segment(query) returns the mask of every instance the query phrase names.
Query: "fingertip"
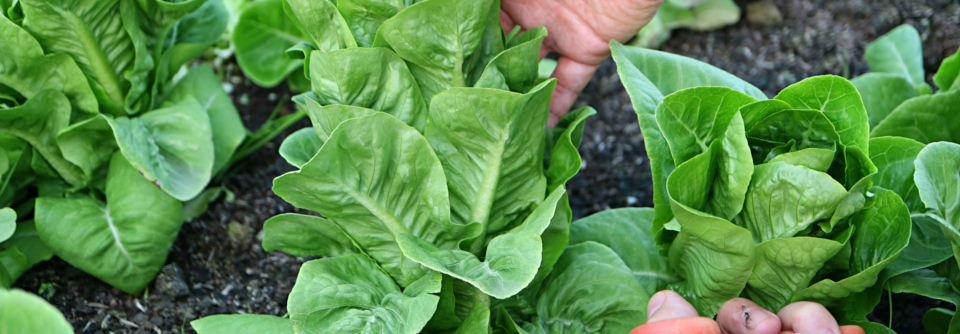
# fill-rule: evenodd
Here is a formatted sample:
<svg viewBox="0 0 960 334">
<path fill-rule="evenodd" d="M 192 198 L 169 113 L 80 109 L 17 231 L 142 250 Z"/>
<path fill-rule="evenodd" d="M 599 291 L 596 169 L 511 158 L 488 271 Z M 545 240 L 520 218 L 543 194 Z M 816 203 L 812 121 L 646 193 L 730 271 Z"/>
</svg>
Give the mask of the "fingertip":
<svg viewBox="0 0 960 334">
<path fill-rule="evenodd" d="M 670 290 L 663 290 L 653 295 L 648 305 L 648 317 L 647 322 L 650 323 L 672 319 L 683 318 L 691 318 L 699 316 L 697 312 L 690 303 L 681 296 L 675 292 Z"/>
<path fill-rule="evenodd" d="M 582 63 L 565 56 L 561 56 L 557 62 L 557 66 L 552 76 L 557 79 L 557 84 L 552 97 L 550 109 L 550 113 L 558 119 L 562 118 L 568 111 L 575 102 L 577 97 L 589 81 L 598 67 L 598 65 L 593 65 Z"/>
<path fill-rule="evenodd" d="M 717 316 L 717 321 L 723 333 L 730 334 L 779 334 L 781 329 L 781 324 L 779 319 L 776 315 L 753 302 L 747 299 L 741 298 L 735 298 L 728 301 L 721 306 Z"/>
<path fill-rule="evenodd" d="M 836 334 L 841 334 L 840 328 L 836 320 L 833 316 L 825 307 L 818 303 L 808 302 L 797 302 L 788 305 L 781 309 L 777 314 L 785 331 L 791 331 L 799 333 Z"/>
</svg>

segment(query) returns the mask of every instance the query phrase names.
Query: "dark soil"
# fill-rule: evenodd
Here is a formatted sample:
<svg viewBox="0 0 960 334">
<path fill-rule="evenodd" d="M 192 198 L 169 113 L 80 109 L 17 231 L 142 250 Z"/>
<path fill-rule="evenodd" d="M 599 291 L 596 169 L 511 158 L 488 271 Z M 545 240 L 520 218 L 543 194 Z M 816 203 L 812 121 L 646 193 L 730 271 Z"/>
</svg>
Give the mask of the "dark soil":
<svg viewBox="0 0 960 334">
<path fill-rule="evenodd" d="M 286 300 L 301 264 L 307 260 L 275 252 L 266 254 L 259 246 L 263 221 L 276 214 L 296 210 L 270 191 L 273 178 L 291 169 L 276 152 L 283 135 L 254 153 L 243 167 L 220 183 L 238 195 L 233 203 L 217 202 L 202 217 L 184 225 L 167 260 L 170 265 L 143 297 L 126 294 L 56 259 L 37 266 L 20 279 L 15 286 L 42 295 L 60 309 L 79 333 L 181 333 L 181 327 L 194 334 L 188 322 L 204 315 L 228 313 L 285 314 Z M 754 25 L 745 16 L 737 25 L 710 32 L 676 31 L 661 49 L 702 60 L 745 79 L 772 96 L 783 88 L 806 77 L 823 74 L 858 75 L 868 71 L 862 52 L 868 42 L 903 22 L 915 26 L 923 36 L 924 62 L 928 78 L 935 72 L 941 60 L 956 51 L 960 43 L 960 3 L 956 0 L 775 0 L 785 23 L 771 26 Z M 605 209 L 628 206 L 652 206 L 651 176 L 641 134 L 630 101 L 619 80 L 612 59 L 601 66 L 574 107 L 593 106 L 599 113 L 587 121 L 581 151 L 584 161 L 582 170 L 568 185 L 575 219 Z M 234 99 L 247 127 L 255 130 L 288 91 L 285 84 L 273 89 L 261 89 L 242 79 L 240 73 L 233 69 Z M 894 295 L 893 329 L 902 333 L 922 333 L 920 321 L 928 308 L 949 305 L 913 295 Z M 870 319 L 884 324 L 890 319 L 887 296 Z M 304 120 L 286 133 L 309 124 Z M 292 103 L 285 103 L 285 113 L 294 109 Z M 750 1 L 736 1 L 743 9 Z"/>
</svg>

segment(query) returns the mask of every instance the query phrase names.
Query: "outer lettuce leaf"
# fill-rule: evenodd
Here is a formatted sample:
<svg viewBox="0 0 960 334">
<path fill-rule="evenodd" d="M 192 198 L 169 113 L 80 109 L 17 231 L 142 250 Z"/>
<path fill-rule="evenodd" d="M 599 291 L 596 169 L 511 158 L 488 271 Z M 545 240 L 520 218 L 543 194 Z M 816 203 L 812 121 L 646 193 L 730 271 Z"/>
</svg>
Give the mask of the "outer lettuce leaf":
<svg viewBox="0 0 960 334">
<path fill-rule="evenodd" d="M 955 255 L 960 253 L 960 208 L 956 203 L 960 203 L 960 177 L 957 173 L 960 168 L 960 145 L 952 143 L 938 142 L 927 145 L 919 154 L 915 162 L 916 170 L 914 177 L 921 199 L 927 210 L 926 216 L 931 218 L 940 223 L 943 232 L 952 243 Z"/>
<path fill-rule="evenodd" d="M 300 168 L 316 155 L 324 143 L 313 128 L 303 128 L 289 135 L 282 143 L 279 149 L 279 154 L 290 164 L 296 167 Z"/>
<path fill-rule="evenodd" d="M 621 208 L 600 212 L 573 222 L 570 227 L 571 233 L 570 244 L 575 245 L 589 241 L 600 243 L 610 248 L 621 258 L 648 294 L 652 296 L 656 292 L 664 289 L 670 284 L 675 283 L 679 280 L 668 263 L 668 258 L 660 254 L 659 248 L 655 245 L 650 228 L 654 213 L 653 208 Z"/>
<path fill-rule="evenodd" d="M 112 157 L 106 183 L 106 206 L 89 198 L 38 198 L 36 204 L 36 225 L 40 237 L 58 257 L 75 266 L 128 293 L 138 294 L 151 282 L 162 266 L 183 221 L 181 202 L 171 197 L 147 180 L 118 153 Z"/>
<path fill-rule="evenodd" d="M 231 314 L 229 315 L 214 315 L 195 320 L 190 323 L 194 330 L 199 334 L 294 334 L 295 332 L 290 319 L 268 315 L 246 314 Z"/>
<path fill-rule="evenodd" d="M 879 137 L 870 140 L 870 160 L 877 166 L 877 174 L 872 178 L 877 186 L 896 192 L 904 201 L 912 213 L 918 213 L 924 211 L 924 205 L 920 199 L 918 190 L 913 179 L 915 168 L 914 163 L 917 156 L 926 145 L 911 139 L 899 137 Z"/>
<path fill-rule="evenodd" d="M 130 163 L 147 179 L 175 198 L 184 201 L 194 198 L 204 189 L 211 178 L 215 159 L 215 145 L 212 133 L 209 112 L 220 120 L 222 110 L 208 110 L 192 96 L 187 96 L 175 103 L 167 103 L 164 108 L 153 110 L 139 117 L 131 118 L 123 117 L 113 118 L 102 115 L 73 125 L 59 134 L 58 142 L 66 143 L 76 140 L 71 147 L 82 148 L 84 152 L 95 152 L 99 156 L 105 155 L 103 147 L 119 146 L 120 150 Z M 229 138 L 235 133 L 228 126 L 220 139 Z M 109 139 L 111 131 L 115 141 Z"/>
<path fill-rule="evenodd" d="M 643 288 L 617 254 L 605 246 L 590 241 L 567 248 L 547 280 L 538 300 L 536 316 L 522 329 L 531 333 L 578 333 L 589 332 L 609 334 L 624 333 L 646 322 L 646 307 L 649 297 Z"/>
<path fill-rule="evenodd" d="M 762 307 L 769 310 L 777 310 L 789 304 L 794 294 L 807 287 L 814 276 L 828 260 L 836 255 L 842 247 L 841 243 L 828 239 L 805 237 L 791 237 L 793 238 L 773 239 L 761 243 L 756 246 L 757 259 L 746 288 L 744 289 L 743 296 L 755 302 Z"/>
<path fill-rule="evenodd" d="M 872 129 L 878 124 L 898 106 L 905 101 L 918 95 L 910 79 L 901 75 L 888 73 L 868 73 L 851 80 L 851 81 L 860 93 L 869 118 L 869 124 Z"/>
<path fill-rule="evenodd" d="M 247 131 L 243 124 L 237 111 L 230 98 L 223 89 L 217 77 L 210 66 L 202 65 L 193 69 L 174 86 L 164 97 L 167 102 L 177 103 L 191 97 L 197 100 L 206 112 L 209 120 L 213 143 L 214 155 L 212 174 L 217 175 L 227 164 L 246 136 Z"/>
<path fill-rule="evenodd" d="M 312 88 L 317 101 L 321 106 L 338 105 L 351 105 L 381 111 L 395 116 L 405 123 L 423 133 L 427 115 L 427 105 L 424 101 L 416 82 L 403 60 L 390 50 L 381 48 L 353 48 L 325 53 L 317 50 L 311 53 L 309 70 Z"/>
<path fill-rule="evenodd" d="M 725 86 L 744 93 L 756 99 L 762 100 L 767 98 L 762 91 L 740 79 L 710 65 L 684 57 L 647 49 L 624 46 L 618 42 L 611 41 L 612 55 L 618 66 L 618 72 L 630 96 L 634 108 L 638 116 L 653 174 L 655 218 L 652 229 L 659 245 L 672 239 L 671 233 L 664 234 L 663 226 L 673 218 L 666 190 L 666 179 L 676 166 L 660 127 L 657 123 L 655 110 L 666 95 L 682 89 L 701 86 Z"/>
<path fill-rule="evenodd" d="M 50 89 L 58 91 L 65 95 L 72 106 L 72 119 L 85 118 L 99 113 L 97 99 L 80 69 L 71 57 L 65 54 L 59 53 L 44 55 L 41 45 L 28 32 L 0 14 L 0 53 L 4 54 L 4 61 L 0 63 L 0 84 L 11 89 L 24 98 L 28 99 L 46 89 Z M 7 99 L 15 100 L 11 97 Z"/>
<path fill-rule="evenodd" d="M 825 279 L 795 294 L 791 301 L 805 300 L 819 302 L 826 305 L 836 304 L 837 300 L 865 290 L 875 285 L 882 270 L 899 255 L 909 242 L 910 218 L 909 211 L 895 192 L 875 187 L 870 190 L 873 196 L 868 199 L 865 207 L 850 218 L 850 224 L 857 227 L 851 239 L 851 254 L 849 268 L 842 280 Z"/>
<path fill-rule="evenodd" d="M 91 160 L 72 162 L 66 158 L 56 140 L 56 133 L 68 126 L 70 119 L 70 102 L 62 93 L 52 90 L 45 90 L 40 92 L 22 106 L 8 109 L 0 109 L 0 132 L 10 134 L 22 139 L 31 145 L 56 172 L 59 176 L 72 185 L 77 186 L 85 185 L 91 178 L 93 171 L 102 160 L 98 157 Z M 80 162 L 80 166 L 73 162 Z"/>
<path fill-rule="evenodd" d="M 756 100 L 744 94 L 725 87 L 695 87 L 676 92 L 666 96 L 656 111 L 657 122 L 663 130 L 664 136 L 668 143 L 676 165 L 678 165 L 701 153 L 706 152 L 711 143 L 716 139 L 724 137 L 732 120 L 740 107 Z"/>
<path fill-rule="evenodd" d="M 222 0 L 206 0 L 200 7 L 188 15 L 177 21 L 169 29 L 163 41 L 162 51 L 158 59 L 157 69 L 153 79 L 154 83 L 150 94 L 157 96 L 166 95 L 169 87 L 178 71 L 187 63 L 201 56 L 205 51 L 218 42 L 226 29 L 228 24 L 228 13 Z"/>
<path fill-rule="evenodd" d="M 252 2 L 246 6 L 240 15 L 232 35 L 232 41 L 236 49 L 235 53 L 237 62 L 246 76 L 258 85 L 266 87 L 272 87 L 278 84 L 290 74 L 303 67 L 303 61 L 296 59 L 291 59 L 285 54 L 288 49 L 308 40 L 301 32 L 293 20 L 287 17 L 283 9 L 283 0 L 267 0 Z"/>
<path fill-rule="evenodd" d="M 933 81 L 937 85 L 941 92 L 944 92 L 960 88 L 960 68 L 960 52 L 957 52 L 943 60 L 940 67 L 933 77 Z"/>
<path fill-rule="evenodd" d="M 412 334 L 420 332 L 435 311 L 439 297 L 432 294 L 440 291 L 440 275 L 436 273 L 428 274 L 402 292 L 392 280 L 371 260 L 362 253 L 310 261 L 302 266 L 295 285 L 290 294 L 288 311 L 296 333 L 369 333 L 382 332 Z"/>
<path fill-rule="evenodd" d="M 270 218 L 264 224 L 264 229 L 263 247 L 265 251 L 279 250 L 298 257 L 317 256 L 340 256 L 359 252 L 354 243 L 343 231 L 339 226 L 327 219 L 321 217 L 296 214 L 282 214 Z"/>
<path fill-rule="evenodd" d="M 872 72 L 889 73 L 904 77 L 915 87 L 919 90 L 921 86 L 926 86 L 923 65 L 922 45 L 918 31 L 909 24 L 902 24 L 870 43 L 864 51 L 866 60 Z"/>
<path fill-rule="evenodd" d="M 960 115 L 958 115 L 956 106 L 960 104 L 960 89 L 931 95 L 920 96 L 906 101 L 900 105 L 875 127 L 871 133 L 872 137 L 891 136 L 898 136 L 910 138 L 926 144 L 938 141 L 960 142 Z"/>
<path fill-rule="evenodd" d="M 6 249 L 15 248 L 24 256 L 29 266 L 48 260 L 53 256 L 53 252 L 41 241 L 38 235 L 36 226 L 34 220 L 28 220 L 17 223 L 16 230 L 10 238 L 0 244 L 0 248 Z"/>
<path fill-rule="evenodd" d="M 34 333 L 67 334 L 74 333 L 73 328 L 59 311 L 40 297 L 18 289 L 10 290 L 0 289 L 0 325 L 5 331 L 11 333 Z"/>
<path fill-rule="evenodd" d="M 373 46 L 390 48 L 406 61 L 411 72 L 417 80 L 425 101 L 429 102 L 434 95 L 453 87 L 469 87 L 471 71 L 468 61 L 479 51 L 483 55 L 481 47 L 484 43 L 488 22 L 488 14 L 493 6 L 494 0 L 437 1 L 429 0 L 411 6 L 383 22 L 378 32 Z M 423 20 L 422 17 L 443 18 L 439 19 Z M 502 40 L 498 49 L 502 50 Z M 494 55 L 500 51 L 495 49 Z M 484 63 L 477 67 L 483 68 Z M 498 25 L 494 27 L 499 32 Z"/>
<path fill-rule="evenodd" d="M 313 159 L 296 172 L 286 174 L 274 180 L 274 191 L 287 201 L 298 207 L 318 212 L 335 223 L 396 280 L 405 286 L 423 275 L 423 269 L 402 254 L 396 240 L 403 234 L 409 233 L 446 248 L 453 248 L 459 240 L 449 234 L 449 208 L 446 182 L 441 165 L 423 136 L 394 117 L 383 113 L 378 113 L 345 121 L 338 127 Z"/>
<path fill-rule="evenodd" d="M 322 142 L 326 142 L 337 127 L 344 121 L 349 119 L 372 115 L 377 113 L 376 110 L 348 105 L 334 105 L 322 106 L 316 101 L 311 98 L 307 97 L 303 101 L 302 105 L 310 119 L 316 134 Z"/>
</svg>

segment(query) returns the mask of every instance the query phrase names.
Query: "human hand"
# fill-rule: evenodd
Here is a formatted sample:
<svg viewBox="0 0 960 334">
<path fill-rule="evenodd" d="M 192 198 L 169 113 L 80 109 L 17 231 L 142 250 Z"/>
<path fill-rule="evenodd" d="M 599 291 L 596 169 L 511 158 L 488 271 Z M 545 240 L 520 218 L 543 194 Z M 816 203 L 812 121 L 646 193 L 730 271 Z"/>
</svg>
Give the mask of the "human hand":
<svg viewBox="0 0 960 334">
<path fill-rule="evenodd" d="M 764 309 L 751 301 L 743 298 L 734 298 L 722 305 L 715 320 L 699 316 L 693 306 L 677 293 L 669 290 L 657 292 L 650 300 L 648 307 L 648 323 L 632 330 L 629 334 L 798 334 L 802 333 L 821 334 L 865 334 L 864 330 L 857 326 L 839 326 L 836 320 L 822 305 L 811 302 L 798 302 L 787 305 L 776 314 Z"/>
<path fill-rule="evenodd" d="M 539 26 L 545 26 L 549 33 L 542 44 L 541 57 L 553 50 L 561 55 L 553 75 L 558 81 L 551 103 L 550 116 L 548 125 L 552 127 L 566 113 L 598 67 L 610 54 L 609 41 L 615 39 L 623 43 L 633 36 L 652 19 L 662 0 L 501 0 L 501 22 L 505 31 L 510 31 L 518 24 L 524 30 Z"/>
</svg>

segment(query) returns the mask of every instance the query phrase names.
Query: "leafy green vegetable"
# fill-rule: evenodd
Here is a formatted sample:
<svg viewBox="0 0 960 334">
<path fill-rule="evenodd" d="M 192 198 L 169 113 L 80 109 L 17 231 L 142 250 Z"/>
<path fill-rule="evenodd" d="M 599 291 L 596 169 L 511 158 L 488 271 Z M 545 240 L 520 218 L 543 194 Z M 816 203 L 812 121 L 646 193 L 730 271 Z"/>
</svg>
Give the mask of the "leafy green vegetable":
<svg viewBox="0 0 960 334">
<path fill-rule="evenodd" d="M 286 51 L 291 48 L 309 39 L 301 33 L 295 22 L 287 17 L 283 9 L 283 0 L 266 0 L 252 2 L 243 9 L 238 18 L 235 29 L 232 34 L 232 41 L 236 49 L 236 61 L 246 76 L 260 86 L 271 87 L 278 84 L 289 75 L 298 70 L 302 71 L 303 63 L 296 59 L 287 58 Z"/>
<path fill-rule="evenodd" d="M 922 45 L 919 34 L 915 28 L 908 24 L 902 24 L 869 44 L 865 50 L 865 59 L 873 72 L 896 74 L 904 78 L 921 93 L 925 90 L 929 93 L 929 87 L 925 83 L 925 77 L 923 68 Z"/>
<path fill-rule="evenodd" d="M 243 333 L 247 332 L 251 333 L 274 334 L 293 334 L 295 332 L 290 319 L 266 315 L 242 314 L 234 315 L 217 315 L 205 317 L 191 322 L 191 326 L 200 334 L 228 334 Z"/>
<path fill-rule="evenodd" d="M 50 247 L 54 254 L 71 264 L 131 294 L 138 294 L 160 270 L 166 259 L 166 255 L 182 224 L 182 204 L 145 179 L 119 153 L 115 153 L 111 160 L 105 188 L 106 204 L 89 198 L 58 198 L 42 197 L 37 199 L 36 222 L 40 238 Z"/>
<path fill-rule="evenodd" d="M 957 105 L 960 105 L 960 89 L 931 95 L 920 96 L 906 101 L 901 104 L 875 127 L 871 133 L 872 137 L 889 136 L 900 136 L 913 139 L 925 143 L 930 143 L 938 141 L 960 142 L 960 126 L 957 121 Z"/>
<path fill-rule="evenodd" d="M 704 31 L 717 29 L 737 23 L 741 16 L 741 9 L 731 0 L 700 0 L 687 4 L 678 4 L 679 1 L 665 1 L 661 4 L 652 20 L 640 30 L 631 45 L 654 49 L 658 48 L 670 37 L 673 30 L 684 28 L 697 31 Z"/>
<path fill-rule="evenodd" d="M 60 313 L 56 308 L 37 296 L 18 289 L 10 290 L 0 289 L 0 328 L 9 333 L 40 333 L 63 334 L 74 333 L 73 328 Z"/>
</svg>

